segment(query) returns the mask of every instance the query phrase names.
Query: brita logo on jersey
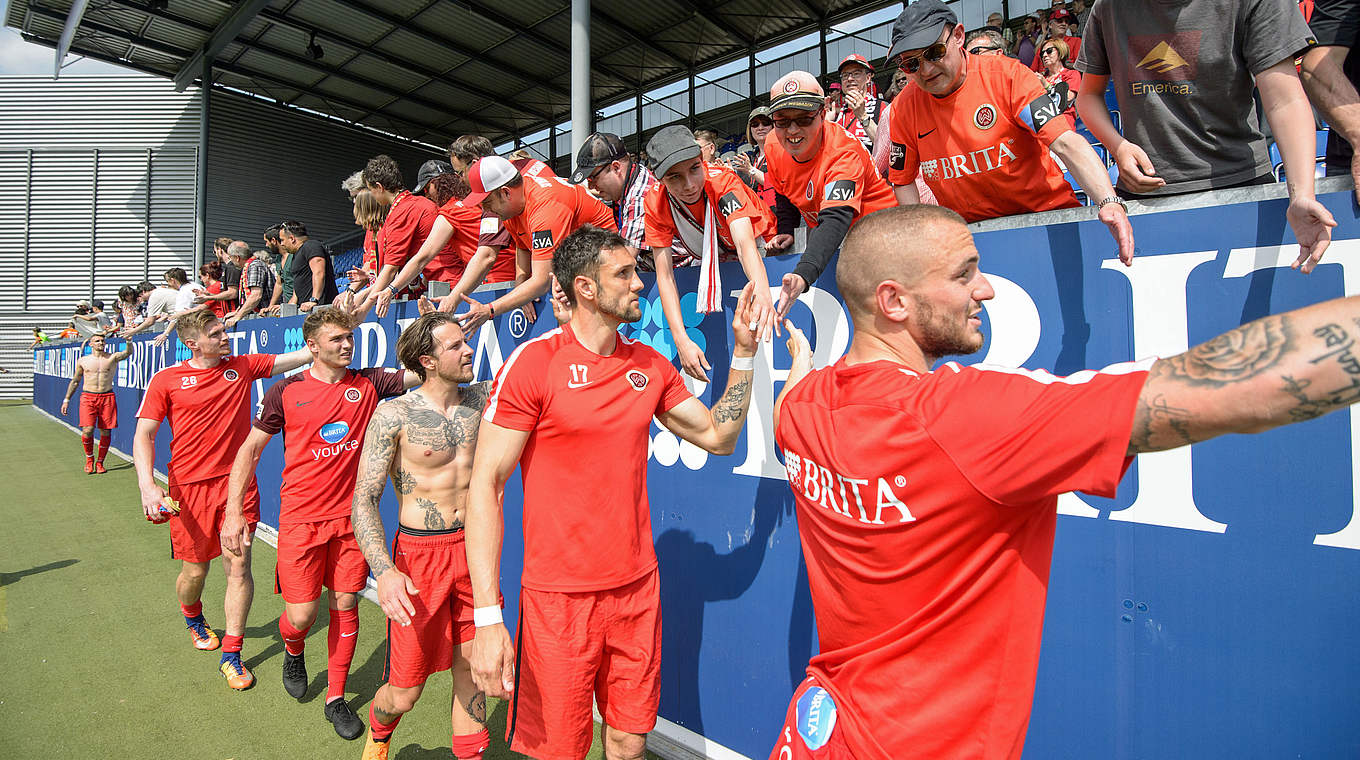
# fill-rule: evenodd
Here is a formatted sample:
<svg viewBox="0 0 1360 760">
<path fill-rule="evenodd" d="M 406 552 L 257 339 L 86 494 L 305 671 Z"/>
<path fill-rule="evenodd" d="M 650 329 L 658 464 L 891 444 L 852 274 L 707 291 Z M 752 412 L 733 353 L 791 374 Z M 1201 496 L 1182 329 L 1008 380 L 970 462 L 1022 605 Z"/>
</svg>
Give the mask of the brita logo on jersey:
<svg viewBox="0 0 1360 760">
<path fill-rule="evenodd" d="M 990 146 L 964 154 L 959 154 L 922 161 L 920 165 L 922 176 L 926 181 L 953 179 L 1000 169 L 1016 160 L 1016 155 L 1012 150 L 1013 139 L 1008 139 L 992 147 Z"/>
<path fill-rule="evenodd" d="M 349 431 L 348 425 L 343 422 L 332 422 L 321 427 L 319 433 L 319 437 L 325 442 L 329 444 L 337 443 L 343 440 L 347 435 Z"/>
<path fill-rule="evenodd" d="M 830 740 L 837 721 L 837 707 L 830 694 L 820 687 L 815 686 L 808 689 L 798 700 L 796 708 L 796 716 L 798 732 L 809 749 L 814 751 L 826 745 Z"/>
</svg>

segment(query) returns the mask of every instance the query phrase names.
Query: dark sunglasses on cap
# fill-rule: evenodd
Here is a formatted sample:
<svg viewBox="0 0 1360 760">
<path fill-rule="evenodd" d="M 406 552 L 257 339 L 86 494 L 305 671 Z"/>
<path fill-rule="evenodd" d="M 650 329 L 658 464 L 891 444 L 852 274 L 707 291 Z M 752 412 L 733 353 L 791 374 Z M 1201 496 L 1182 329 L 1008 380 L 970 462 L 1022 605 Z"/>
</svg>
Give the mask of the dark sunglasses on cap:
<svg viewBox="0 0 1360 760">
<path fill-rule="evenodd" d="M 913 74 L 917 72 L 924 61 L 936 63 L 944 58 L 948 50 L 946 41 L 953 30 L 947 23 L 941 39 L 929 46 L 918 56 L 908 57 L 904 54 L 898 56 L 898 64 L 900 68 L 908 73 Z"/>
</svg>

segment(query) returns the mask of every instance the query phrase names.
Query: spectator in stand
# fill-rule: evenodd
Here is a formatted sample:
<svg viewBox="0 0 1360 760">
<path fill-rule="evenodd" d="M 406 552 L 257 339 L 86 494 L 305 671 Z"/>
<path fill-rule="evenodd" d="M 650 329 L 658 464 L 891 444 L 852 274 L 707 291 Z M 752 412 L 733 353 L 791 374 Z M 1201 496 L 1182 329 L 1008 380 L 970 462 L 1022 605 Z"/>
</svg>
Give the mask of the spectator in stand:
<svg viewBox="0 0 1360 760">
<path fill-rule="evenodd" d="M 549 291 L 553 256 L 557 247 L 568 234 L 585 225 L 592 225 L 608 230 L 614 228 L 613 213 L 583 185 L 574 185 L 559 177 L 524 176 L 509 162 L 497 156 L 486 156 L 469 167 L 467 178 L 472 191 L 462 202 L 469 206 L 480 205 L 483 210 L 495 214 L 508 229 L 516 245 L 517 269 L 521 272 L 527 268 L 530 275 L 511 290 L 486 304 L 464 298 L 470 310 L 463 315 L 464 330 L 468 333 L 496 314 L 527 305 Z"/>
<path fill-rule="evenodd" d="M 420 180 L 425 183 L 424 194 L 436 207 L 436 215 L 429 234 L 412 257 L 406 262 L 393 280 L 396 286 L 423 272 L 425 281 L 446 282 L 454 292 L 468 292 L 459 287 L 466 275 L 467 261 L 477 259 L 475 249 L 464 254 L 460 249 L 470 235 L 475 239 L 480 223 L 481 213 L 476 209 L 466 209 L 466 213 L 455 215 L 459 223 L 472 229 L 455 230 L 443 209 L 452 209 L 468 191 L 466 180 L 451 170 Z M 374 302 L 377 316 L 384 317 L 392 300 L 390 290 L 379 293 Z M 478 265 L 485 267 L 491 262 L 478 261 Z M 484 270 L 477 272 L 478 277 L 484 274 Z M 441 167 L 431 167 L 431 171 L 437 170 Z M 425 162 L 427 167 L 435 162 Z M 446 162 L 436 162 L 446 166 Z"/>
<path fill-rule="evenodd" d="M 698 345 L 687 335 L 671 258 L 673 248 L 681 258 L 700 262 L 696 309 L 701 314 L 721 312 L 726 293 L 718 271 L 719 262 L 740 261 L 749 282 L 757 283 L 750 312 L 758 323 L 757 340 L 769 340 L 774 326 L 774 312 L 768 280 L 757 238 L 767 241 L 775 235 L 775 220 L 769 207 L 729 168 L 704 163 L 691 131 L 678 125 L 661 129 L 649 141 L 646 152 L 654 158 L 651 168 L 662 179 L 646 194 L 646 242 L 655 254 L 658 288 L 663 309 L 683 369 L 693 377 L 708 383 L 707 370 L 712 369 Z"/>
<path fill-rule="evenodd" d="M 271 254 L 278 280 L 279 286 L 277 290 L 276 304 L 295 303 L 293 296 L 293 285 L 290 256 L 279 244 L 279 224 L 275 224 L 266 229 L 262 236 L 266 250 Z"/>
<path fill-rule="evenodd" d="M 356 276 L 351 269 L 349 276 L 351 283 L 357 280 L 362 280 L 366 283 L 371 281 L 376 277 L 377 265 L 376 230 L 370 230 L 365 227 L 365 235 L 363 245 L 363 258 L 359 270 L 364 273 L 363 277 Z M 362 192 L 366 192 L 362 168 L 350 175 L 342 184 L 342 189 L 347 192 L 352 202 Z"/>
<path fill-rule="evenodd" d="M 243 295 L 240 306 L 223 320 L 223 325 L 229 329 L 245 317 L 267 309 L 274 301 L 274 296 L 277 289 L 276 277 L 268 262 L 256 256 L 241 258 L 241 252 L 233 246 L 231 253 L 234 263 L 244 271 L 241 288 Z"/>
<path fill-rule="evenodd" d="M 1093 8 L 1078 68 L 1085 74 L 1077 108 L 1088 128 L 1114 156 L 1119 167 L 1119 189 L 1123 197 L 1157 196 L 1275 182 L 1265 137 L 1257 130 L 1258 119 L 1252 92 L 1255 86 L 1285 163 L 1290 199 L 1286 217 L 1301 248 L 1296 266 L 1309 273 L 1327 248 L 1335 220 L 1314 196 L 1315 134 L 1312 113 L 1293 62 L 1314 41 L 1294 0 L 1194 0 L 1171 7 L 1148 1 L 1100 3 Z M 1104 90 L 1112 76 L 1122 118 L 1123 135 L 1116 131 L 1104 103 Z M 1221 22 L 1207 27 L 1198 20 L 1211 16 Z"/>
<path fill-rule="evenodd" d="M 836 115 L 841 112 L 843 105 L 843 92 L 841 82 L 832 82 L 827 86 L 828 93 L 826 99 L 826 104 L 824 114 L 824 118 L 829 121 L 836 121 Z"/>
<path fill-rule="evenodd" d="M 223 265 L 217 261 L 209 261 L 199 268 L 199 272 L 204 291 L 211 296 L 221 293 L 223 289 Z M 207 300 L 203 302 L 207 309 L 220 319 L 228 313 L 226 306 L 222 301 L 214 300 Z"/>
<path fill-rule="evenodd" d="M 449 162 L 438 160 L 425 161 L 419 171 L 413 194 L 423 195 L 433 203 L 437 210 L 448 202 L 456 202 L 455 189 L 460 186 Z M 425 282 L 443 282 L 453 287 L 462 279 L 465 269 L 465 262 L 455 247 L 450 244 L 438 250 L 430 257 L 426 257 L 422 243 L 422 249 L 413 260 L 422 267 L 420 271 Z M 413 266 L 411 261 L 405 266 Z"/>
<path fill-rule="evenodd" d="M 229 312 L 235 310 L 239 304 L 240 282 L 242 273 L 238 264 L 234 263 L 229 251 L 232 245 L 239 244 L 238 249 L 246 256 L 249 252 L 249 247 L 242 241 L 233 241 L 229 238 L 218 238 L 214 245 L 214 251 L 223 267 L 222 292 L 215 294 L 200 294 L 198 303 L 206 303 L 214 301 L 221 301 Z"/>
<path fill-rule="evenodd" d="M 1076 114 L 1074 106 L 1081 84 L 1081 74 L 1066 65 L 1068 54 L 1065 41 L 1059 39 L 1045 40 L 1041 46 L 1040 57 L 1046 69 L 1041 75 L 1050 98 L 1064 118 L 1068 121 L 1070 129 L 1076 130 Z"/>
<path fill-rule="evenodd" d="M 376 263 L 377 259 L 376 236 L 385 220 L 388 208 L 377 200 L 370 191 L 365 188 L 356 194 L 353 199 L 353 217 L 356 225 L 365 231 L 365 246 L 372 246 L 372 261 L 374 268 L 369 269 L 370 255 L 366 248 L 361 266 L 350 269 L 346 274 L 348 280 L 347 289 L 352 293 L 358 293 L 374 281 L 376 274 Z"/>
<path fill-rule="evenodd" d="M 1062 40 L 1069 50 L 1065 62 L 1070 65 L 1075 64 L 1082 42 L 1080 37 L 1073 36 L 1068 33 L 1069 24 L 1075 24 L 1075 17 L 1064 8 L 1060 7 L 1052 10 L 1047 23 L 1047 35 L 1044 42 Z M 1041 43 L 1030 65 L 1031 70 L 1044 74 L 1045 66 L 1041 58 L 1043 45 Z"/>
<path fill-rule="evenodd" d="M 1018 38 L 1013 51 L 1015 55 L 1020 61 L 1028 63 L 1037 55 L 1039 43 L 1043 39 L 1042 22 L 1041 17 L 1036 12 L 1024 17 L 1022 31 Z"/>
<path fill-rule="evenodd" d="M 187 285 L 187 275 L 182 268 L 175 267 L 165 271 L 163 283 L 151 292 L 147 300 L 148 305 L 146 315 L 135 325 L 124 330 L 121 336 L 125 338 L 141 333 L 156 323 L 169 320 L 176 312 L 181 289 Z M 190 302 L 192 306 L 193 295 L 191 290 Z"/>
<path fill-rule="evenodd" d="M 1084 35 L 1085 26 L 1090 14 L 1090 8 L 1085 0 L 1072 0 L 1071 11 L 1074 21 L 1069 23 L 1068 34 L 1080 37 Z"/>
<path fill-rule="evenodd" d="M 48 335 L 37 326 L 32 327 L 34 339 L 28 348 L 29 350 L 33 350 L 43 345 L 52 342 Z"/>
<path fill-rule="evenodd" d="M 705 128 L 694 131 L 695 140 L 699 144 L 703 161 L 711 164 L 717 161 L 719 138 L 718 134 L 715 130 Z"/>
<path fill-rule="evenodd" d="M 738 153 L 734 168 L 742 179 L 773 212 L 775 205 L 775 190 L 766 177 L 767 163 L 764 145 L 768 136 L 773 130 L 773 124 L 768 107 L 758 106 L 751 111 L 748 118 L 745 136 L 748 143 L 755 149 L 752 153 Z"/>
<path fill-rule="evenodd" d="M 1321 113 L 1330 128 L 1326 150 L 1326 176 L 1351 175 L 1354 181 L 1357 199 L 1360 200 L 1360 160 L 1353 148 L 1360 139 L 1360 94 L 1356 91 L 1360 73 L 1360 5 L 1354 0 L 1316 0 L 1309 21 L 1310 29 L 1317 41 L 1317 46 L 1309 49 L 1304 55 L 1300 77 L 1311 102 Z"/>
<path fill-rule="evenodd" d="M 455 172 L 465 174 L 474 162 L 482 158 L 495 155 L 494 147 L 487 138 L 476 135 L 463 135 L 450 146 L 450 160 Z M 524 158 L 513 158 L 509 161 L 523 177 L 541 176 L 546 177 L 555 176 L 554 172 L 544 163 L 525 154 Z"/>
<path fill-rule="evenodd" d="M 273 283 L 272 295 L 269 304 L 258 309 L 258 313 L 262 315 L 275 314 L 282 301 L 281 296 L 282 292 L 280 272 L 273 253 L 267 249 L 261 249 L 254 252 L 252 259 L 261 262 L 268 267 Z"/>
<path fill-rule="evenodd" d="M 842 87 L 842 107 L 833 120 L 861 142 L 866 151 L 872 150 L 873 141 L 877 133 L 882 104 L 873 87 L 873 68 L 863 55 L 855 53 L 845 57 L 838 68 Z"/>
<path fill-rule="evenodd" d="M 419 296 L 424 289 L 420 277 L 421 269 L 407 264 L 416 256 L 432 229 L 439 212 L 434 203 L 422 195 L 417 195 L 407 190 L 400 170 L 395 161 L 387 155 L 379 155 L 369 160 L 364 171 L 365 185 L 376 201 L 388 208 L 387 216 L 376 236 L 378 255 L 378 269 L 375 281 L 361 293 L 362 310 L 366 311 L 382 300 L 389 302 L 398 295 Z"/>
<path fill-rule="evenodd" d="M 90 301 L 83 300 L 77 303 L 76 311 L 72 319 L 76 323 L 78 331 L 87 336 L 107 332 L 113 325 L 113 321 L 104 310 L 104 302 L 98 299 L 94 299 Z"/>
<path fill-rule="evenodd" d="M 298 310 L 305 313 L 317 306 L 326 305 L 332 302 L 337 294 L 333 264 L 329 251 L 320 242 L 309 239 L 306 226 L 298 221 L 291 220 L 280 223 L 280 246 L 291 255 L 294 295 L 298 302 Z"/>
<path fill-rule="evenodd" d="M 987 24 L 980 31 L 994 31 L 998 36 L 1003 53 L 1009 53 L 1015 42 L 1015 35 L 1013 31 L 1005 25 L 1003 15 L 998 12 L 992 12 L 987 18 Z"/>
<path fill-rule="evenodd" d="M 841 127 L 825 122 L 825 95 L 813 74 L 795 70 L 776 81 L 770 92 L 773 138 L 766 138 L 768 168 L 766 175 L 778 194 L 776 200 L 777 234 L 766 247 L 781 251 L 792 244 L 792 233 L 800 214 L 810 229 L 805 250 L 795 270 L 783 276 L 777 313 L 781 320 L 798 297 L 820 277 L 854 222 L 869 213 L 896 205 L 892 190 L 876 172 L 867 150 Z"/>
<path fill-rule="evenodd" d="M 648 191 L 657 185 L 657 180 L 648 168 L 632 160 L 620 137 L 611 133 L 595 133 L 589 136 L 578 152 L 575 170 L 570 180 L 577 185 L 583 183 L 608 206 L 613 214 L 615 228 L 628 243 L 630 252 L 639 259 L 639 269 L 650 270 L 654 268 L 652 254 L 645 242 L 646 232 L 644 206 L 644 198 Z"/>
<path fill-rule="evenodd" d="M 901 205 L 919 202 L 914 180 L 919 173 L 941 204 L 972 222 L 1002 216 L 1080 206 L 1073 190 L 1049 150 L 1062 160 L 1099 209 L 1098 214 L 1119 246 L 1119 259 L 1130 265 L 1134 254 L 1133 233 L 1123 201 L 1114 193 L 1106 168 L 1087 141 L 1075 133 L 1053 107 L 1041 81 L 1016 60 L 999 56 L 970 56 L 963 48 L 964 32 L 953 12 L 941 0 L 921 0 L 905 8 L 894 23 L 889 58 L 911 74 L 916 86 L 907 88 L 896 100 L 891 112 L 893 141 L 889 176 Z"/>
<path fill-rule="evenodd" d="M 121 287 L 119 291 L 119 307 L 123 329 L 139 323 L 141 317 L 139 308 L 143 300 L 143 296 L 137 286 L 127 285 Z"/>
<path fill-rule="evenodd" d="M 1006 47 L 1002 37 L 998 32 L 990 28 L 983 28 L 969 33 L 966 38 L 964 47 L 970 55 L 1006 55 Z M 897 73 L 903 73 L 899 69 Z"/>
</svg>

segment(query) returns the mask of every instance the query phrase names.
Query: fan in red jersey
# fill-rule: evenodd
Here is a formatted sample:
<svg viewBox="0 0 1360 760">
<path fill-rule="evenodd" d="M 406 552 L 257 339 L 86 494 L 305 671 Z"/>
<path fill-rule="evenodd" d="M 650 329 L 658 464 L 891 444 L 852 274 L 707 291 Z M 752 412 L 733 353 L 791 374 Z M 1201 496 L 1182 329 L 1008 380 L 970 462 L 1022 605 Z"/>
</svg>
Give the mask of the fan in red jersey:
<svg viewBox="0 0 1360 760">
<path fill-rule="evenodd" d="M 1111 498 L 1135 454 L 1174 448 L 1233 432 L 1254 432 L 1323 414 L 1355 401 L 1355 393 L 1300 399 L 1289 388 L 1351 386 L 1344 364 L 1325 360 L 1341 325 L 1356 325 L 1360 298 L 1337 300 L 1247 324 L 1178 356 L 1118 364 L 1061 378 L 1040 370 L 936 362 L 942 357 L 980 350 L 983 304 L 994 296 L 963 218 L 945 208 L 915 205 L 868 215 L 846 237 L 836 277 L 853 322 L 854 337 L 848 353 L 833 365 L 809 374 L 810 350 L 796 333 L 790 341 L 796 364 L 775 407 L 775 434 L 793 491 L 820 646 L 791 702 L 770 760 L 898 760 L 905 757 L 1019 760 L 1033 698 L 1059 494 L 1078 490 Z"/>
</svg>

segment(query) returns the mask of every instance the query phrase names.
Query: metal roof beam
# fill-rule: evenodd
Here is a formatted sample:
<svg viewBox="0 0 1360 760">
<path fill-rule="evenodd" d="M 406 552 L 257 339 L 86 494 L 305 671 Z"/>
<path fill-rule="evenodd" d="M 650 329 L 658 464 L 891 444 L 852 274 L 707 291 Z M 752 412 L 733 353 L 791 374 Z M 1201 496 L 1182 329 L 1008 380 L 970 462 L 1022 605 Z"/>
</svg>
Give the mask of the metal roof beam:
<svg viewBox="0 0 1360 760">
<path fill-rule="evenodd" d="M 592 7 L 591 12 L 592 19 L 602 21 L 613 30 L 624 35 L 637 44 L 642 45 L 669 60 L 676 66 L 688 70 L 690 62 L 681 59 L 650 38 L 644 37 L 625 23 L 596 7 Z"/>
<path fill-rule="evenodd" d="M 63 30 L 55 50 L 54 63 L 54 79 L 58 78 L 66 55 L 69 50 L 88 4 L 88 0 L 74 0 L 64 22 Z"/>
<path fill-rule="evenodd" d="M 738 42 L 745 47 L 749 46 L 753 43 L 753 39 L 735 28 L 722 19 L 711 5 L 701 0 L 680 0 L 681 4 L 691 9 L 695 15 L 716 28 L 730 38 Z"/>
<path fill-rule="evenodd" d="M 240 0 L 213 31 L 204 45 L 183 64 L 173 79 L 176 91 L 182 91 L 202 72 L 204 60 L 214 62 L 221 51 L 237 37 L 257 14 L 269 4 L 270 0 Z"/>
<path fill-rule="evenodd" d="M 551 39 L 501 14 L 497 11 L 474 0 L 461 0 L 460 4 L 473 13 L 497 25 L 508 29 L 512 34 L 512 38 L 523 37 L 540 46 L 550 48 L 570 60 L 570 50 L 557 41 Z M 624 85 L 636 86 L 641 79 L 630 77 L 604 64 L 592 63 L 591 69 L 602 73 Z M 565 12 L 569 9 L 565 7 L 547 17 L 551 18 Z"/>
</svg>

